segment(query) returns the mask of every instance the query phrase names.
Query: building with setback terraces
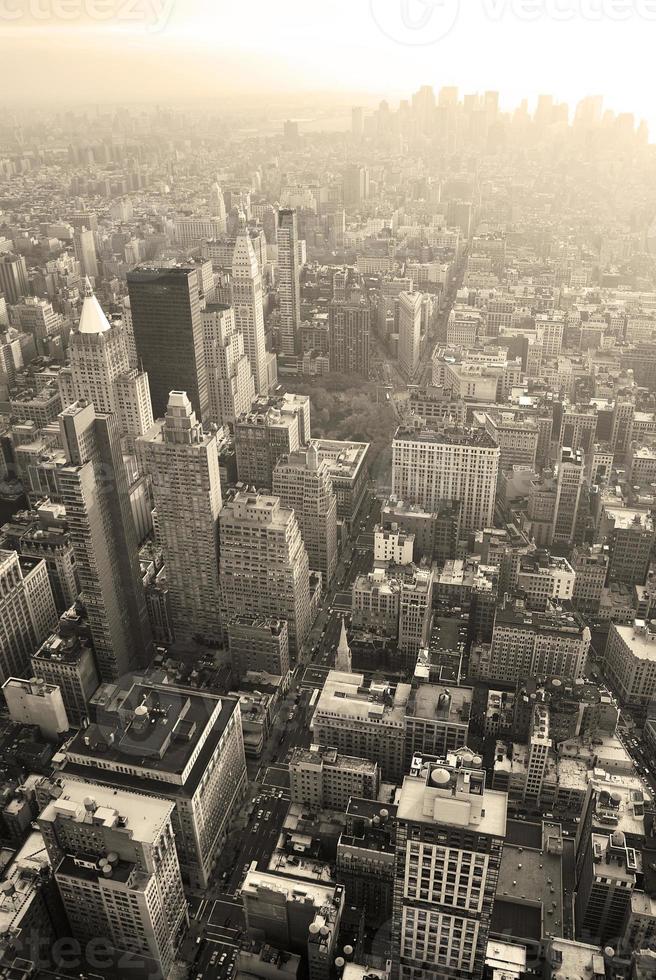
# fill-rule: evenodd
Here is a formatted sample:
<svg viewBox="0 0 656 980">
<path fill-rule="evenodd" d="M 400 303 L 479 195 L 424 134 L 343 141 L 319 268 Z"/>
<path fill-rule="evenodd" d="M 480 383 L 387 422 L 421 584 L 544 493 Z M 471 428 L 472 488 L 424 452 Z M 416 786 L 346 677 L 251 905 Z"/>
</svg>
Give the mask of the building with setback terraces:
<svg viewBox="0 0 656 980">
<path fill-rule="evenodd" d="M 163 550 L 172 623 L 176 640 L 183 642 L 198 634 L 214 642 L 221 637 L 218 550 L 218 521 L 222 503 L 222 497 L 216 432 L 204 432 L 184 391 L 171 391 L 165 419 L 156 422 L 136 444 L 144 470 L 151 475 L 158 539 Z"/>
<path fill-rule="evenodd" d="M 311 626 L 309 564 L 299 525 L 293 511 L 282 506 L 279 497 L 240 491 L 226 501 L 220 515 L 220 573 L 221 607 L 224 623 L 236 616 L 263 616 L 287 620 L 291 662 L 299 661 Z"/>
</svg>

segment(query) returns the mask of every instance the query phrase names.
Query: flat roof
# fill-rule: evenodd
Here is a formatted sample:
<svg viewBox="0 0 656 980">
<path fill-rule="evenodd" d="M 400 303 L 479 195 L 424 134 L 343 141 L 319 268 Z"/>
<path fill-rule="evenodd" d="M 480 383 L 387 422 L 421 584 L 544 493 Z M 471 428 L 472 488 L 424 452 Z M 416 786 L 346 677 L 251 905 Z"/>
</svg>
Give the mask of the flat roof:
<svg viewBox="0 0 656 980">
<path fill-rule="evenodd" d="M 449 793 L 436 794 L 432 787 L 427 787 L 425 779 L 420 776 L 406 776 L 397 798 L 397 819 L 405 821 L 435 824 L 441 822 L 450 826 L 465 826 L 479 833 L 501 837 L 505 836 L 507 805 L 507 793 L 485 788 L 483 794 L 483 803 L 480 819 L 475 822 L 460 823 L 453 813 L 451 804 L 456 798 Z M 435 796 L 435 802 L 430 815 L 424 814 L 424 804 L 427 793 Z M 440 815 L 442 799 L 444 803 L 444 814 Z M 462 807 L 459 812 L 465 815 L 466 808 Z"/>
<path fill-rule="evenodd" d="M 92 725 L 77 734 L 67 748 L 66 772 L 75 773 L 81 777 L 111 779 L 113 784 L 122 784 L 129 788 L 145 785 L 167 795 L 184 786 L 189 793 L 198 785 L 209 761 L 239 702 L 235 696 L 219 697 L 199 692 L 137 684 L 132 689 L 132 698 L 123 700 L 117 708 L 103 715 L 102 726 Z M 146 728 L 143 735 L 134 729 L 133 717 L 135 708 L 142 703 L 143 692 L 163 692 L 162 699 L 155 703 L 159 719 L 157 725 Z M 131 711 L 130 724 L 126 729 L 119 726 L 119 711 Z M 204 734 L 204 742 L 183 783 L 182 777 L 198 747 L 198 742 Z M 114 741 L 110 745 L 108 737 L 113 722 L 112 714 L 116 720 Z M 117 766 L 126 766 L 141 772 L 127 773 L 118 771 Z M 114 767 L 102 767 L 100 763 L 115 763 Z"/>
<path fill-rule="evenodd" d="M 156 839 L 170 818 L 174 804 L 163 798 L 121 790 L 99 784 L 94 784 L 75 778 L 64 772 L 57 776 L 62 789 L 61 795 L 47 804 L 38 818 L 52 823 L 61 816 L 83 824 L 86 812 L 84 800 L 92 799 L 96 805 L 95 817 L 104 817 L 110 826 L 115 814 L 119 814 L 127 820 L 126 828 L 134 840 L 150 843 Z"/>
<path fill-rule="evenodd" d="M 406 710 L 406 716 L 419 719 L 430 720 L 438 720 L 468 726 L 473 695 L 473 689 L 466 687 L 451 687 L 429 684 L 421 684 L 412 689 Z"/>
</svg>

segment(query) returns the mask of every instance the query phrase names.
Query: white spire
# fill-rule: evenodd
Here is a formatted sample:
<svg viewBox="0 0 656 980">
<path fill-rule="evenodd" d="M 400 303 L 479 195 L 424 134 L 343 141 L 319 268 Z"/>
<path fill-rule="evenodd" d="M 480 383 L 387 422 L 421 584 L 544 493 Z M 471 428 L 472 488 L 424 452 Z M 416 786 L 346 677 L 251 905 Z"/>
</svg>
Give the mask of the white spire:
<svg viewBox="0 0 656 980">
<path fill-rule="evenodd" d="M 335 665 L 335 669 L 339 671 L 348 673 L 352 672 L 352 660 L 350 648 L 348 642 L 344 617 L 342 617 L 341 630 L 340 639 L 336 656 Z"/>
<path fill-rule="evenodd" d="M 84 288 L 84 299 L 79 326 L 79 332 L 86 334 L 99 334 L 109 331 L 111 327 L 93 291 L 90 280 L 86 276 Z"/>
</svg>

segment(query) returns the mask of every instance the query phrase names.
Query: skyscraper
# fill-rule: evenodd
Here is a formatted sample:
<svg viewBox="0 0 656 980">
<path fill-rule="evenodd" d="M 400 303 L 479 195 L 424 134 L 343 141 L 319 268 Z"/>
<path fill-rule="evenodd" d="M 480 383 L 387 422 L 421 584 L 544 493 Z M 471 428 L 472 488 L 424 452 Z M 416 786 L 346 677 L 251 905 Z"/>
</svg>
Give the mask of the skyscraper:
<svg viewBox="0 0 656 980">
<path fill-rule="evenodd" d="M 223 193 L 219 183 L 216 180 L 212 185 L 209 198 L 209 209 L 211 217 L 218 220 L 222 225 L 224 235 L 226 230 L 226 208 Z"/>
<path fill-rule="evenodd" d="M 15 551 L 0 550 L 0 684 L 11 676 L 22 677 L 27 669 L 31 654 L 44 641 L 56 624 L 57 615 L 45 561 L 25 558 L 21 559 Z"/>
<path fill-rule="evenodd" d="M 11 253 L 0 255 L 0 294 L 4 294 L 4 298 L 8 304 L 17 304 L 23 296 L 28 295 L 29 287 L 26 262 L 24 257 Z"/>
<path fill-rule="evenodd" d="M 197 417 L 202 420 L 207 417 L 209 406 L 206 368 L 203 345 L 203 327 L 199 299 L 199 289 L 196 269 L 189 266 L 176 266 L 168 268 L 146 267 L 142 266 L 128 273 L 127 278 L 136 350 L 144 370 L 148 373 L 154 418 L 164 417 L 170 391 L 182 390 L 187 393 Z"/>
<path fill-rule="evenodd" d="M 221 605 L 224 622 L 237 615 L 265 615 L 287 620 L 289 635 L 289 649 L 292 660 L 298 661 L 311 626 L 311 620 L 308 557 L 293 510 L 282 507 L 278 497 L 240 491 L 225 503 L 220 515 L 220 571 Z"/>
<path fill-rule="evenodd" d="M 234 423 L 236 417 L 249 410 L 255 397 L 255 385 L 249 359 L 245 353 L 244 336 L 236 324 L 233 307 L 220 304 L 210 304 L 202 312 L 204 347 L 207 373 L 209 405 L 208 420 L 219 425 Z"/>
<path fill-rule="evenodd" d="M 245 351 L 248 357 L 255 382 L 255 388 L 258 395 L 264 395 L 268 390 L 262 285 L 261 274 L 243 212 L 239 214 L 239 226 L 232 263 L 232 296 L 236 327 L 243 334 Z"/>
<path fill-rule="evenodd" d="M 561 458 L 557 468 L 557 487 L 553 526 L 553 542 L 563 544 L 573 544 L 574 542 L 584 477 L 583 454 L 579 451 L 564 448 L 561 453 Z"/>
<path fill-rule="evenodd" d="M 148 382 L 148 377 L 144 372 L 130 366 L 126 333 L 121 323 L 108 321 L 87 279 L 85 289 L 85 296 L 78 330 L 71 335 L 69 347 L 70 371 L 61 371 L 60 388 L 63 403 L 68 400 L 67 391 L 77 400 L 84 399 L 91 401 L 99 414 L 115 413 L 122 437 L 128 437 L 130 442 L 149 428 L 153 421 Z"/>
<path fill-rule="evenodd" d="M 398 353 L 399 367 L 408 379 L 412 378 L 419 362 L 421 331 L 422 298 L 420 293 L 404 292 L 399 293 L 399 339 Z"/>
<path fill-rule="evenodd" d="M 204 433 L 185 392 L 171 391 L 165 420 L 156 422 L 136 444 L 144 470 L 151 475 L 157 519 L 158 538 L 163 550 L 172 621 L 176 640 L 185 641 L 197 633 L 214 641 L 220 638 L 218 544 L 218 517 L 222 501 L 216 433 Z"/>
<path fill-rule="evenodd" d="M 62 502 L 66 508 L 67 521 L 74 549 L 82 599 L 86 607 L 100 676 L 108 682 L 149 660 L 152 643 L 138 558 L 136 533 L 130 505 L 126 475 L 120 447 L 120 435 L 116 416 L 96 414 L 93 404 L 81 401 L 66 408 L 60 415 L 60 431 L 68 462 L 59 472 Z"/>
<path fill-rule="evenodd" d="M 371 313 L 369 303 L 363 300 L 348 302 L 330 302 L 329 311 L 330 371 L 346 374 L 358 374 L 366 378 L 369 373 L 369 344 Z"/>
<path fill-rule="evenodd" d="M 310 568 L 322 572 L 324 588 L 329 586 L 337 566 L 337 501 L 330 476 L 330 466 L 326 460 L 320 460 L 316 446 L 311 446 L 283 456 L 279 459 L 273 472 L 273 493 L 279 496 L 283 505 L 294 510 L 308 555 Z"/>
<path fill-rule="evenodd" d="M 75 231 L 74 238 L 74 244 L 75 256 L 80 264 L 80 269 L 83 276 L 92 278 L 95 280 L 98 276 L 99 272 L 95 240 L 94 232 L 84 227 Z"/>
<path fill-rule="evenodd" d="M 281 352 L 285 355 L 293 355 L 298 352 L 300 324 L 300 263 L 297 218 L 296 210 L 281 209 L 278 214 L 277 236 L 280 309 L 280 340 Z"/>
<path fill-rule="evenodd" d="M 443 980 L 461 977 L 482 978 L 506 826 L 507 794 L 485 788 L 485 770 L 480 765 L 465 763 L 461 753 L 457 752 L 444 761 L 429 757 L 415 756 L 410 774 L 405 776 L 398 800 L 396 858 L 392 935 L 392 976 L 397 980 Z"/>
<path fill-rule="evenodd" d="M 63 776 L 56 788 L 57 796 L 45 806 L 38 820 L 60 895 L 74 938 L 84 946 L 103 936 L 121 966 L 121 976 L 168 976 L 187 925 L 187 912 L 171 820 L 173 805 L 169 800 L 100 786 L 91 787 L 86 782 Z M 141 725 L 149 723 L 148 713 L 137 719 Z"/>
</svg>

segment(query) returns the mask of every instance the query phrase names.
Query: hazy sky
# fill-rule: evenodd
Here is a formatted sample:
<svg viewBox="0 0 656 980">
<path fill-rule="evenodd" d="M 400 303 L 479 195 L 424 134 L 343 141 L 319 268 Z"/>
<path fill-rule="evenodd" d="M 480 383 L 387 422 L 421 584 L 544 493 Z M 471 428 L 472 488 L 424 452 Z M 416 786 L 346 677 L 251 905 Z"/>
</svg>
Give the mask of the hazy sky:
<svg viewBox="0 0 656 980">
<path fill-rule="evenodd" d="M 656 106 L 651 78 L 656 31 L 656 0 L 0 0 L 0 56 L 4 79 L 13 82 L 3 94 L 8 99 L 149 99 L 209 97 L 231 91 L 341 90 L 405 96 L 422 84 L 458 84 L 463 92 L 492 88 L 500 90 L 503 106 L 512 106 L 522 97 L 547 92 L 572 103 L 585 94 L 604 93 L 608 106 L 647 118 L 656 133 Z"/>
</svg>

